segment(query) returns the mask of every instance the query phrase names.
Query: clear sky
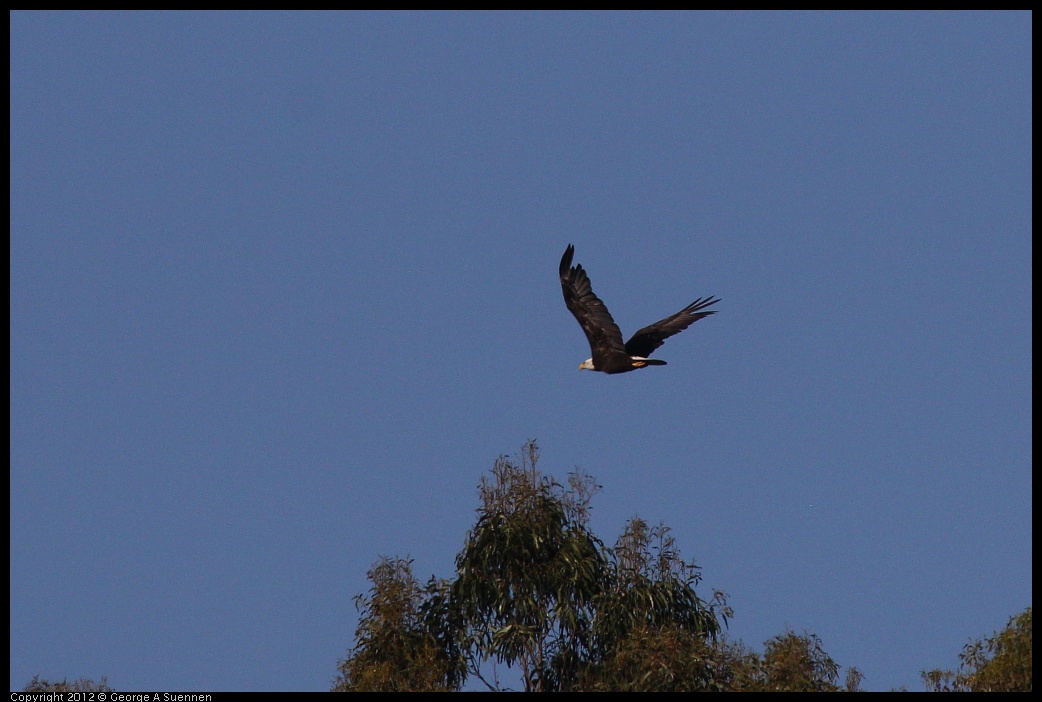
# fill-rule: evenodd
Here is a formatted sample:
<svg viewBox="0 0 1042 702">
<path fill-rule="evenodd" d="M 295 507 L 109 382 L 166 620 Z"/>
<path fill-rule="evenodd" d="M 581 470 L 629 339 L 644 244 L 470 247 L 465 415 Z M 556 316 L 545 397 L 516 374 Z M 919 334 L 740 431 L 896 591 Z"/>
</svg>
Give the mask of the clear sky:
<svg viewBox="0 0 1042 702">
<path fill-rule="evenodd" d="M 328 690 L 353 636 L 367 569 L 381 556 L 412 556 L 418 578 L 449 577 L 478 503 L 476 485 L 496 459 L 537 438 L 543 470 L 561 478 L 578 465 L 604 486 L 593 502 L 593 531 L 612 544 L 632 516 L 671 526 L 682 554 L 703 567 L 702 594 L 725 590 L 735 611 L 729 633 L 754 648 L 788 628 L 815 633 L 838 664 L 861 669 L 866 689 L 921 688 L 919 670 L 955 666 L 963 644 L 998 629 L 1031 603 L 1031 15 L 1026 13 L 565 13 L 15 13 L 11 15 L 11 688 L 20 689 L 33 675 L 101 678 L 120 690 Z M 698 297 L 719 295 L 718 313 L 671 339 L 655 354 L 670 364 L 615 377 L 577 370 L 590 348 L 562 299 L 556 267 L 569 242 L 625 334 L 676 311 Z"/>
</svg>

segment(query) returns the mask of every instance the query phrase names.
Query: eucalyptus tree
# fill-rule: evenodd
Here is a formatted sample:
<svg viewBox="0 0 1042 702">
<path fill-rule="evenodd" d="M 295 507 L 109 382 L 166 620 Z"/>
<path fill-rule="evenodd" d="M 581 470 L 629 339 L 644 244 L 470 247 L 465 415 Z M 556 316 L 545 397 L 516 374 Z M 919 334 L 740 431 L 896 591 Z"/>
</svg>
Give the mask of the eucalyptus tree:
<svg viewBox="0 0 1042 702">
<path fill-rule="evenodd" d="M 361 614 L 354 647 L 342 663 L 334 690 L 458 690 L 470 680 L 491 690 L 507 690 L 505 667 L 511 669 L 526 691 L 557 691 L 591 689 L 636 689 L 629 677 L 648 681 L 647 669 L 662 662 L 639 654 L 649 639 L 665 644 L 670 636 L 681 637 L 692 651 L 704 651 L 715 639 L 730 612 L 720 592 L 706 603 L 694 590 L 701 577 L 695 564 L 682 561 L 667 527 L 650 528 L 640 519 L 631 520 L 613 549 L 608 547 L 589 529 L 590 500 L 600 490 L 590 475 L 575 471 L 564 485 L 538 471 L 539 452 L 535 442 L 528 442 L 517 459 L 501 456 L 480 483 L 476 524 L 466 535 L 453 578 L 431 580 L 421 588 L 406 561 L 385 559 L 369 573 L 374 588 L 357 602 Z M 712 689 L 713 669 L 703 665 L 672 676 L 683 681 L 663 689 Z M 692 663 L 690 657 L 668 661 L 674 668 Z"/>
</svg>

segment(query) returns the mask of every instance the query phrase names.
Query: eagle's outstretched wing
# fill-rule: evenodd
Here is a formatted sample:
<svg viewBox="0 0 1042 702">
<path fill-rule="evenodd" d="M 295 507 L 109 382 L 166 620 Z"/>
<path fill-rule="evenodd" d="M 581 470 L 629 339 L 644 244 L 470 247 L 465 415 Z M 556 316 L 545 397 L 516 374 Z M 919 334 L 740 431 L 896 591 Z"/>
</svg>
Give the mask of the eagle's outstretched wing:
<svg viewBox="0 0 1042 702">
<path fill-rule="evenodd" d="M 564 298 L 568 308 L 579 322 L 590 344 L 594 364 L 599 368 L 604 367 L 602 363 L 611 357 L 626 353 L 621 332 L 603 302 L 593 293 L 588 276 L 581 265 L 571 266 L 575 247 L 569 244 L 560 262 L 559 272 Z"/>
<path fill-rule="evenodd" d="M 695 322 L 716 312 L 714 311 L 700 311 L 720 301 L 714 297 L 698 299 L 677 313 L 639 330 L 625 343 L 624 350 L 628 355 L 646 358 L 663 344 L 666 339 L 682 331 Z"/>
</svg>

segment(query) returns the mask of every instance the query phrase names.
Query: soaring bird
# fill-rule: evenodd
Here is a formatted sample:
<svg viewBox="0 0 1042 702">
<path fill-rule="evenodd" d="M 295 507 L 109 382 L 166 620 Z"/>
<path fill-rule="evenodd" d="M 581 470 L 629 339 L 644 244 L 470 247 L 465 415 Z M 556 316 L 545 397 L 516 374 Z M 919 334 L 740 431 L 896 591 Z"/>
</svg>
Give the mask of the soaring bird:
<svg viewBox="0 0 1042 702">
<path fill-rule="evenodd" d="M 666 361 L 647 358 L 670 337 L 682 331 L 695 322 L 716 312 L 703 310 L 719 301 L 716 297 L 699 298 L 679 312 L 639 330 L 624 345 L 621 332 L 604 304 L 593 292 L 588 276 L 581 265 L 571 266 L 575 248 L 569 243 L 560 262 L 559 274 L 566 305 L 578 321 L 590 344 L 592 357 L 579 365 L 580 370 L 595 370 L 610 374 L 622 373 L 652 365 L 666 365 Z"/>
</svg>

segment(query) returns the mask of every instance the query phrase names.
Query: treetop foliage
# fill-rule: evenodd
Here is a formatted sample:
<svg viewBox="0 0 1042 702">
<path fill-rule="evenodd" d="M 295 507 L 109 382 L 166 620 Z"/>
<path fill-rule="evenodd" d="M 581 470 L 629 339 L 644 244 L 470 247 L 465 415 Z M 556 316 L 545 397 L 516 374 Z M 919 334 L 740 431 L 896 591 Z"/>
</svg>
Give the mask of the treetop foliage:
<svg viewBox="0 0 1042 702">
<path fill-rule="evenodd" d="M 474 527 L 467 532 L 451 578 L 431 578 L 424 586 L 414 577 L 411 559 L 381 557 L 367 573 L 372 588 L 353 599 L 360 615 L 353 645 L 339 665 L 333 691 L 458 691 L 475 682 L 491 690 L 509 690 L 499 677 L 503 667 L 516 670 L 526 691 L 695 691 L 800 692 L 860 691 L 863 675 L 849 667 L 841 685 L 839 665 L 826 653 L 817 635 L 787 631 L 765 642 L 762 655 L 727 637 L 724 631 L 732 612 L 721 590 L 704 600 L 696 590 L 702 579 L 699 566 L 683 559 L 667 525 L 652 526 L 635 516 L 610 548 L 589 530 L 590 502 L 600 489 L 591 476 L 576 470 L 564 485 L 537 470 L 539 454 L 535 441 L 526 443 L 518 459 L 501 456 L 478 486 L 480 502 Z M 922 671 L 927 691 L 1031 691 L 1032 631 L 1030 606 L 992 636 L 969 642 L 959 655 L 960 669 Z M 52 681 L 36 676 L 23 689 L 27 692 L 113 691 L 105 678 Z"/>
<path fill-rule="evenodd" d="M 106 678 L 102 677 L 99 683 L 95 683 L 92 679 L 82 678 L 69 682 L 66 677 L 59 681 L 50 681 L 38 675 L 34 675 L 31 681 L 23 688 L 23 692 L 116 692 L 113 688 L 109 687 Z"/>
<path fill-rule="evenodd" d="M 921 672 L 928 691 L 941 692 L 1032 692 L 1032 609 L 1030 605 L 1026 610 L 1012 617 L 1006 627 L 991 637 L 970 641 L 959 655 L 960 667 L 958 671 L 936 669 Z"/>
<path fill-rule="evenodd" d="M 517 460 L 502 455 L 480 483 L 477 519 L 457 557 L 455 576 L 418 585 L 408 560 L 383 558 L 370 572 L 371 592 L 356 599 L 360 617 L 355 644 L 341 664 L 333 690 L 458 690 L 471 679 L 491 690 L 506 690 L 498 677 L 502 666 L 519 671 L 525 691 L 638 690 L 836 690 L 839 667 L 824 653 L 816 637 L 788 634 L 769 643 L 763 658 L 724 638 L 722 630 L 731 614 L 724 593 L 717 591 L 706 601 L 695 591 L 702 578 L 697 564 L 683 559 L 667 526 L 650 526 L 640 518 L 632 518 L 613 547 L 607 547 L 589 528 L 590 501 L 599 489 L 591 476 L 575 471 L 564 485 L 537 470 L 538 447 L 529 441 Z"/>
</svg>

